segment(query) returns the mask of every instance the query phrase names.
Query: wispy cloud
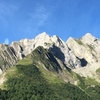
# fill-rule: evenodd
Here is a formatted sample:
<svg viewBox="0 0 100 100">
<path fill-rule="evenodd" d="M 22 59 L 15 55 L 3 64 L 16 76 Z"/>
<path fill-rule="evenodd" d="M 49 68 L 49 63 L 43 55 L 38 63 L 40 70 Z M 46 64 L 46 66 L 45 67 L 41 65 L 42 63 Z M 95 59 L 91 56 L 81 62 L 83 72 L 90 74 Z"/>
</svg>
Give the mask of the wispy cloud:
<svg viewBox="0 0 100 100">
<path fill-rule="evenodd" d="M 13 13 L 18 10 L 18 7 L 9 3 L 4 2 L 0 2 L 0 15 L 8 15 L 9 16 Z"/>
<path fill-rule="evenodd" d="M 44 25 L 46 21 L 47 20 L 48 20 L 51 14 L 51 11 L 47 10 L 44 6 L 38 6 L 35 11 L 35 12 L 28 14 L 30 15 L 30 19 L 29 20 L 33 22 L 35 25 L 39 27 L 40 26 Z"/>
<path fill-rule="evenodd" d="M 16 11 L 18 11 L 18 6 L 17 6 L 13 4 L 1 1 L 0 2 L 0 18 L 1 24 L 2 24 L 6 25 L 8 20 L 8 16 L 9 17 L 13 16 Z"/>
<path fill-rule="evenodd" d="M 4 44 L 9 44 L 9 39 L 7 37 L 4 42 Z"/>
<path fill-rule="evenodd" d="M 49 8 L 51 7 L 47 8 L 46 7 L 45 5 L 39 5 L 34 9 L 36 10 L 28 14 L 29 15 L 29 19 L 27 23 L 29 23 L 29 27 L 27 27 L 27 31 L 31 30 L 29 31 L 32 32 L 32 30 L 36 33 L 38 32 L 39 28 L 45 25 L 48 20 L 49 20 L 52 15 L 54 10 L 53 7 Z M 35 30 L 33 30 L 33 29 L 34 29 Z"/>
</svg>

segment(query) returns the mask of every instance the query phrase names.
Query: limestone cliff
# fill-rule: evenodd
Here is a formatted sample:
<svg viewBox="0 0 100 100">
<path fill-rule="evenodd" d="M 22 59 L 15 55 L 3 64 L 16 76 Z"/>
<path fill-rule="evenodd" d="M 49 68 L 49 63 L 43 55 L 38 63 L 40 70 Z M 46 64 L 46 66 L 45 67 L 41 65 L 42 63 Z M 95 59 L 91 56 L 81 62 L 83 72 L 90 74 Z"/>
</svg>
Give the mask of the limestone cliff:
<svg viewBox="0 0 100 100">
<path fill-rule="evenodd" d="M 96 73 L 96 71 L 99 67 L 100 69 L 100 39 L 98 39 L 93 36 L 89 33 L 88 33 L 81 38 L 79 39 L 75 39 L 71 37 L 65 42 L 59 37 L 55 35 L 53 36 L 49 36 L 44 32 L 40 34 L 34 39 L 24 39 L 19 41 L 13 42 L 9 45 L 0 44 L 0 73 L 1 73 L 11 66 L 15 64 L 19 59 L 23 59 L 25 56 L 29 54 L 39 46 L 41 46 L 47 49 L 51 52 L 52 52 L 54 56 L 60 60 L 64 64 L 69 68 L 79 74 L 85 77 L 90 76 L 88 77 L 96 78 L 98 77 Z"/>
<path fill-rule="evenodd" d="M 1 75 L 3 71 L 4 71 L 15 64 L 16 64 L 16 63 L 18 59 L 15 52 L 14 48 L 13 48 L 9 46 L 4 44 L 0 44 L 0 73 Z"/>
</svg>

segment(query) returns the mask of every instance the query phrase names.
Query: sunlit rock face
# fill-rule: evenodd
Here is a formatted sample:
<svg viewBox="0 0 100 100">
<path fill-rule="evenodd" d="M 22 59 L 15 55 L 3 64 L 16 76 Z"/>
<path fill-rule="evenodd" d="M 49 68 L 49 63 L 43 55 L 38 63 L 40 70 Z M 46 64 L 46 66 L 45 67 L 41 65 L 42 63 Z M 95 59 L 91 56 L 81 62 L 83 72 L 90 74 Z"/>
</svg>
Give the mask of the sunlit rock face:
<svg viewBox="0 0 100 100">
<path fill-rule="evenodd" d="M 25 56 L 29 54 L 39 46 L 41 46 L 47 49 L 51 52 L 52 52 L 54 56 L 61 60 L 66 66 L 67 67 L 79 74 L 83 76 L 88 77 L 86 76 L 95 77 L 96 75 L 96 71 L 99 67 L 100 69 L 100 39 L 98 39 L 90 34 L 90 33 L 85 34 L 82 38 L 78 39 L 75 39 L 71 37 L 65 42 L 59 37 L 55 35 L 54 36 L 50 36 L 45 32 L 44 32 L 40 34 L 33 39 L 23 39 L 19 41 L 13 42 L 9 45 L 0 44 L 0 73 L 1 73 L 5 70 L 11 66 L 13 66 L 19 59 L 23 59 Z"/>
<path fill-rule="evenodd" d="M 90 34 L 92 33 L 87 33 L 80 39 L 84 42 L 83 43 L 87 44 L 91 44 L 95 42 L 96 38 L 92 35 Z"/>
<path fill-rule="evenodd" d="M 81 66 L 79 69 L 79 67 L 75 69 L 72 70 L 79 74 L 86 77 L 86 76 L 95 77 L 96 77 L 96 71 L 99 67 L 100 69 L 100 40 L 96 38 L 89 33 L 87 33 L 87 34 L 83 36 L 83 37 L 79 39 L 69 38 L 66 43 L 71 50 L 75 55 L 81 62 Z"/>
<path fill-rule="evenodd" d="M 4 44 L 0 44 L 0 73 L 1 73 L 7 69 L 12 66 L 16 63 L 18 59 L 14 50 L 15 49 L 9 46 Z"/>
</svg>

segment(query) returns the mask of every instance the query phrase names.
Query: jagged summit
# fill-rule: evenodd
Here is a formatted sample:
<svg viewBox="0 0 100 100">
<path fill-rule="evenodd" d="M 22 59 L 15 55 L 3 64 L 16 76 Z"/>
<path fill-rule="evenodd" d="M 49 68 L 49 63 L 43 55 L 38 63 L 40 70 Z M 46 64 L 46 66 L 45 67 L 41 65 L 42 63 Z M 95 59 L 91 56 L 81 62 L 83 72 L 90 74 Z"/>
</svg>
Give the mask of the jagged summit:
<svg viewBox="0 0 100 100">
<path fill-rule="evenodd" d="M 82 37 L 94 37 L 91 33 L 87 33 Z"/>
<path fill-rule="evenodd" d="M 45 32 L 44 32 L 40 34 L 35 37 L 35 40 L 41 42 L 50 42 L 60 40 L 62 40 L 56 35 L 51 36 L 49 35 Z"/>
<path fill-rule="evenodd" d="M 42 39 L 43 38 L 44 39 L 50 37 L 46 32 L 42 32 L 44 33 L 41 33 L 34 38 L 37 39 Z"/>
<path fill-rule="evenodd" d="M 66 43 L 71 40 L 75 40 L 74 39 L 73 37 L 69 37 L 66 42 Z"/>
<path fill-rule="evenodd" d="M 90 33 L 86 33 L 81 39 L 84 43 L 91 44 L 95 41 L 96 37 L 95 37 Z"/>
<path fill-rule="evenodd" d="M 1 44 L 0 48 L 1 47 L 0 51 L 1 51 L 0 55 L 1 59 L 0 57 L 1 63 L 4 60 L 6 61 L 2 64 L 4 65 L 1 64 L 1 67 L 2 71 L 5 65 L 5 62 L 10 63 L 9 65 L 12 65 L 16 63 L 19 59 L 23 59 L 25 56 L 29 54 L 37 48 L 37 47 L 42 46 L 42 47 L 50 50 L 54 55 L 56 57 L 62 61 L 68 68 L 72 69 L 76 69 L 75 71 L 75 72 L 80 73 L 84 76 L 89 76 L 93 77 L 93 75 L 91 73 L 95 74 L 96 69 L 100 66 L 98 66 L 100 62 L 100 41 L 93 36 L 89 33 L 88 33 L 81 38 L 79 39 L 75 39 L 71 37 L 68 39 L 66 43 L 59 37 L 55 35 L 51 36 L 50 36 L 45 32 L 44 32 L 40 34 L 33 39 L 23 39 L 17 42 L 12 42 L 12 44 L 7 46 L 6 47 L 6 51 Z M 89 70 L 88 69 L 88 67 L 93 69 L 94 66 L 95 70 L 93 70 L 89 72 L 86 74 L 83 73 L 83 69 Z M 81 69 L 78 72 L 76 71 L 77 69 Z M 90 66 L 95 65 L 92 67 Z M 12 61 L 12 62 L 10 61 L 11 59 Z"/>
<path fill-rule="evenodd" d="M 38 35 L 35 39 L 23 39 L 17 42 L 12 42 L 12 44 L 11 45 L 0 44 L 0 87 L 5 90 L 2 90 L 0 89 L 0 99 L 1 97 L 4 98 L 8 100 L 7 98 L 5 98 L 6 96 L 9 97 L 11 95 L 11 100 L 13 95 L 11 95 L 13 93 L 13 91 L 16 91 L 16 89 L 18 89 L 18 91 L 16 93 L 18 93 L 18 95 L 22 96 L 19 98 L 18 99 L 21 99 L 21 97 L 23 97 L 23 92 L 22 95 L 20 95 L 21 91 L 25 90 L 26 95 L 24 95 L 24 96 L 27 96 L 28 97 L 28 99 L 40 99 L 40 98 L 36 98 L 36 96 L 35 95 L 38 95 L 40 93 L 41 99 L 43 99 L 43 96 L 41 95 L 41 92 L 43 94 L 43 92 L 46 93 L 48 95 L 47 98 L 44 99 L 48 99 L 48 96 L 53 96 L 53 95 L 50 95 L 51 92 L 53 91 L 53 94 L 60 96 L 61 98 L 56 98 L 56 99 L 64 100 L 62 97 L 64 96 L 66 100 L 66 97 L 65 97 L 66 93 L 68 93 L 68 95 L 72 92 L 65 92 L 65 90 L 67 90 L 67 87 L 68 87 L 68 91 L 73 89 L 74 93 L 72 97 L 72 94 L 70 95 L 72 100 L 72 98 L 75 95 L 75 98 L 73 98 L 73 100 L 79 98 L 79 100 L 81 99 L 79 96 L 79 94 L 82 96 L 83 100 L 91 100 L 86 97 L 87 99 L 84 98 L 83 94 L 80 93 L 80 92 L 78 93 L 78 98 L 76 98 L 76 95 L 78 90 L 72 86 L 72 84 L 75 85 L 79 86 L 79 89 L 82 90 L 82 93 L 84 92 L 86 94 L 90 95 L 91 94 L 91 98 L 92 98 L 92 95 L 94 95 L 94 97 L 93 100 L 95 99 L 96 96 L 99 95 L 99 87 L 97 87 L 99 83 L 99 86 L 100 86 L 100 40 L 95 38 L 95 37 L 88 33 L 80 39 L 75 39 L 71 37 L 68 39 L 66 43 L 59 37 L 55 35 L 54 36 L 50 36 L 44 32 Z M 62 89 L 62 90 L 65 94 L 61 93 L 62 94 L 62 96 L 59 94 L 60 92 L 56 93 L 58 88 L 59 91 Z M 56 85 L 59 84 L 59 87 L 55 88 Z M 45 90 L 44 86 L 46 86 L 46 88 L 47 90 Z M 56 89 L 55 93 L 54 93 L 54 89 Z M 14 97 L 14 100 L 16 99 L 16 96 Z M 32 94 L 32 98 L 31 97 L 29 97 Z M 96 99 L 96 100 L 99 100 L 100 98 Z M 28 96 L 27 96 L 27 93 L 29 93 Z M 95 90 L 95 86 L 97 90 Z M 54 96 L 54 100 L 56 96 Z M 63 91 L 64 88 L 66 89 Z M 43 92 L 41 91 L 42 88 Z M 70 98 L 67 97 L 69 100 Z M 25 86 L 22 85 L 25 84 Z M 54 86 L 54 89 L 53 89 L 53 86 Z M 72 89 L 71 89 L 71 86 L 72 86 Z M 47 91 L 50 90 L 50 92 Z M 94 92 L 94 89 L 96 92 Z M 35 93 L 34 95 L 32 93 Z M 44 95 L 44 97 L 47 95 Z M 10 66 L 11 68 L 9 68 Z M 10 86 L 9 88 L 8 86 Z M 52 88 L 50 89 L 50 87 Z M 30 89 L 32 90 L 30 91 Z M 36 93 L 34 91 L 36 91 Z M 24 99 L 26 99 L 26 97 Z M 46 85 L 45 82 L 46 82 Z M 65 83 L 66 83 L 66 86 Z M 21 87 L 21 88 L 18 88 Z M 26 92 L 29 91 L 29 92 Z M 50 86 L 49 85 L 50 84 Z M 98 94 L 97 93 L 98 92 Z M 51 100 L 51 98 L 50 99 Z"/>
<path fill-rule="evenodd" d="M 35 43 L 38 44 L 42 44 L 47 41 L 48 42 L 52 41 L 51 40 L 51 37 L 45 32 L 44 32 L 40 34 L 35 37 Z"/>
<path fill-rule="evenodd" d="M 43 36 L 49 35 L 45 32 L 43 32 L 39 34 L 40 36 L 45 35 Z"/>
</svg>

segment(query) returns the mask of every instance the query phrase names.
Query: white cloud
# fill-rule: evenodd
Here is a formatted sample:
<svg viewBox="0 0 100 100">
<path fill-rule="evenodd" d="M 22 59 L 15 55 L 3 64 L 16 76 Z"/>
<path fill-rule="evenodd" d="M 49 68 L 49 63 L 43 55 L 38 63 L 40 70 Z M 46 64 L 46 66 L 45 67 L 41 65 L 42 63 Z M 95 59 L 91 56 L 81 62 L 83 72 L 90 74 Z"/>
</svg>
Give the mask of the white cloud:
<svg viewBox="0 0 100 100">
<path fill-rule="evenodd" d="M 38 26 L 43 26 L 45 23 L 47 19 L 48 21 L 48 19 L 51 14 L 52 13 L 48 10 L 47 12 L 47 9 L 43 6 L 38 6 L 35 11 L 36 12 L 30 13 L 30 19 L 29 20 L 33 22 L 35 25 L 35 26 L 40 27 Z"/>
<path fill-rule="evenodd" d="M 7 37 L 4 42 L 4 44 L 9 44 L 9 39 Z"/>
<path fill-rule="evenodd" d="M 29 12 L 28 14 L 29 18 L 25 23 L 24 25 L 26 26 L 23 26 L 27 28 L 24 28 L 25 33 L 29 34 L 30 32 L 30 34 L 34 32 L 34 33 L 38 33 L 39 32 L 39 28 L 45 25 L 48 20 L 49 20 L 52 15 L 54 10 L 52 6 L 50 7 L 46 7 L 45 5 L 39 4 L 38 4 L 34 10 L 32 11 L 34 12 Z"/>
<path fill-rule="evenodd" d="M 32 8 L 34 9 L 26 13 L 27 15 L 27 17 L 28 19 L 24 21 L 24 25 L 23 23 L 20 23 L 21 27 L 20 29 L 23 33 L 24 30 L 24 34 L 30 35 L 31 33 L 35 33 L 34 34 L 39 32 L 41 27 L 45 26 L 47 21 L 48 23 L 50 21 L 50 17 L 52 16 L 54 11 L 55 11 L 56 6 L 52 4 L 49 4 L 49 2 L 45 3 L 47 4 L 41 3 L 39 3 L 35 5 L 36 6 Z"/>
<path fill-rule="evenodd" d="M 28 12 L 28 20 L 25 21 L 23 26 L 22 24 L 20 30 L 23 32 L 24 29 L 24 34 L 30 35 L 31 33 L 35 33 L 34 34 L 39 32 L 39 28 L 42 26 L 44 26 L 47 20 L 49 20 L 50 17 L 52 12 L 48 9 L 45 9 L 47 8 L 43 5 L 37 5 L 36 8 L 34 8 L 32 12 Z"/>
</svg>

